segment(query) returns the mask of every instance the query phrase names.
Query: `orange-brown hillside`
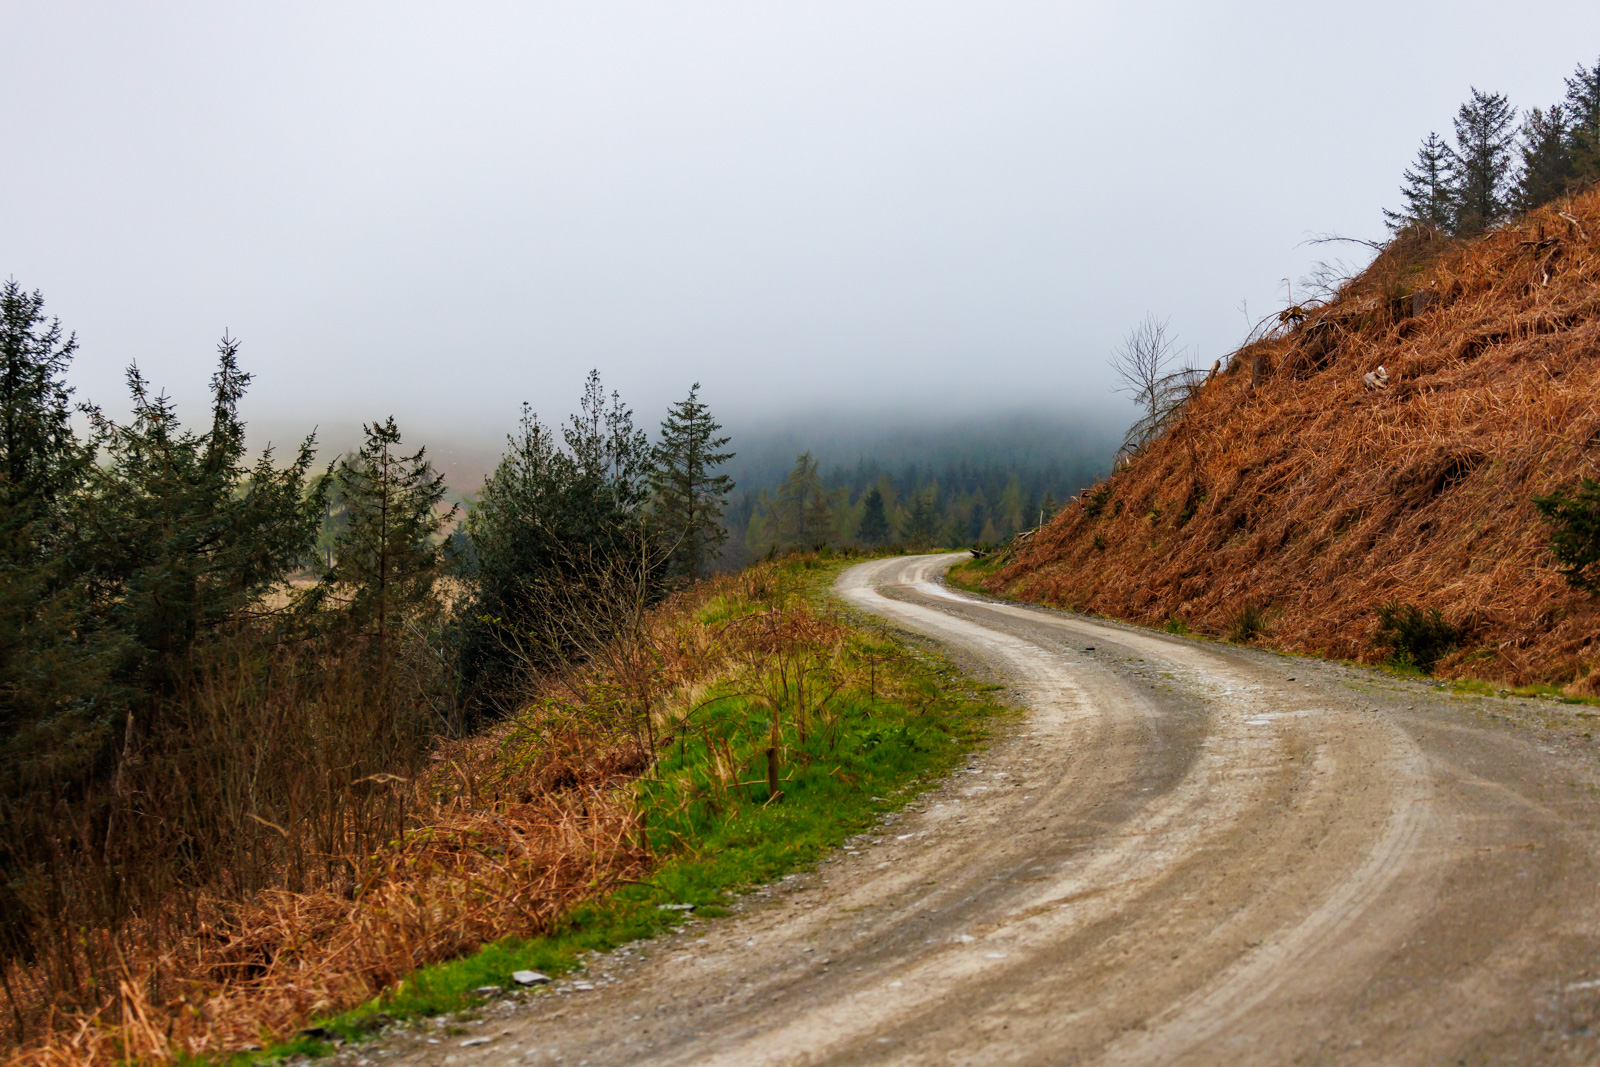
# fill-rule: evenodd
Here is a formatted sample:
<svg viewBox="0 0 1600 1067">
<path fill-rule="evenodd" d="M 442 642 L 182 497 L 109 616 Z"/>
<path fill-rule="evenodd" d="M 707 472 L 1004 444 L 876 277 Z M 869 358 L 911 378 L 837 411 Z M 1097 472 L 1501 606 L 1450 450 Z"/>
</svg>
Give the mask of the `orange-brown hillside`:
<svg viewBox="0 0 1600 1067">
<path fill-rule="evenodd" d="M 1600 454 L 1600 191 L 1592 191 L 1466 244 L 1415 232 L 1402 235 L 1327 304 L 1244 348 L 1200 389 L 1168 431 L 1092 493 L 1071 504 L 987 581 L 993 591 L 1150 624 L 1176 618 L 1202 632 L 1225 633 L 1246 603 L 1268 608 L 1267 644 L 1367 661 L 1378 659 L 1376 607 L 1392 599 L 1435 608 L 1464 631 L 1459 649 L 1440 662 L 1437 673 L 1513 683 L 1554 682 L 1588 694 L 1600 691 L 1600 605 L 1567 585 L 1547 550 L 1551 530 L 1529 499 L 1595 473 Z M 1390 375 L 1387 389 L 1367 387 L 1362 376 L 1383 365 Z"/>
</svg>

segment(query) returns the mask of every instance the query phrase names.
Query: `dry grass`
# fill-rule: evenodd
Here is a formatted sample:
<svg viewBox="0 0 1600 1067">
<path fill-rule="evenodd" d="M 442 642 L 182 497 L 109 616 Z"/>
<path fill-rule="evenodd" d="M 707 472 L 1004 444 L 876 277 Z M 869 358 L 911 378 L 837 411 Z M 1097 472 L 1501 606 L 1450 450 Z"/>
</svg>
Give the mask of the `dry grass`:
<svg viewBox="0 0 1600 1067">
<path fill-rule="evenodd" d="M 620 648 L 544 681 L 526 710 L 474 739 L 439 744 L 414 775 L 371 774 L 338 788 L 366 798 L 366 808 L 400 814 L 402 828 L 378 847 L 347 818 L 340 833 L 307 834 L 269 820 L 250 822 L 280 847 L 270 873 L 258 868 L 251 877 L 266 886 L 230 894 L 225 871 L 200 890 L 184 886 L 119 925 L 55 940 L 50 956 L 11 965 L 4 974 L 22 1043 L 4 1058 L 8 1067 L 173 1060 L 267 1045 L 292 1035 L 308 1018 L 359 1005 L 419 967 L 460 956 L 501 938 L 546 933 L 574 906 L 643 876 L 653 862 L 632 781 L 651 766 L 653 740 L 689 729 L 700 696 L 713 689 L 766 692 L 776 709 L 784 701 L 825 714 L 825 694 L 807 694 L 794 666 L 806 655 L 836 658 L 847 631 L 813 611 L 785 582 L 780 568 L 770 564 L 702 583 L 645 615 Z M 652 676 L 646 692 L 638 681 L 641 670 Z M 650 702 L 641 731 L 639 701 Z"/>
<path fill-rule="evenodd" d="M 114 989 L 105 990 L 96 1008 L 72 1010 L 39 1003 L 46 1016 L 44 1039 L 7 1057 L 8 1064 L 97 1064 L 128 1060 L 168 1062 L 183 1054 L 237 1050 L 289 1036 L 309 1016 L 359 1004 L 418 967 L 460 955 L 506 935 L 543 933 L 572 905 L 636 876 L 648 861 L 637 817 L 626 796 L 611 788 L 630 768 L 605 738 L 576 722 L 547 725 L 552 742 L 547 759 L 530 762 L 516 775 L 495 766 L 496 793 L 483 797 L 479 764 L 489 759 L 481 743 L 443 750 L 420 782 L 387 784 L 408 791 L 415 824 L 401 839 L 369 857 L 340 856 L 352 874 L 341 886 L 302 892 L 268 888 L 240 906 L 213 897 L 186 911 L 195 921 L 181 936 L 164 938 L 160 956 L 126 959 Z M 24 1003 L 46 990 L 45 976 L 14 966 L 8 978 Z M 127 927 L 117 932 L 120 945 L 149 945 L 155 940 Z M 560 776 L 561 789 L 542 784 Z"/>
<path fill-rule="evenodd" d="M 1168 432 L 1109 479 L 1109 496 L 1071 505 L 986 583 L 992 590 L 1156 625 L 1175 617 L 1201 631 L 1223 635 L 1246 603 L 1272 609 L 1267 641 L 1279 648 L 1374 661 L 1377 606 L 1393 599 L 1436 608 L 1464 634 L 1460 649 L 1441 661 L 1437 672 L 1518 684 L 1552 682 L 1586 695 L 1600 690 L 1600 616 L 1593 601 L 1567 586 L 1548 555 L 1549 531 L 1529 499 L 1595 472 L 1600 446 L 1600 192 L 1590 192 L 1464 245 L 1429 233 L 1405 233 L 1330 301 L 1246 346 L 1198 394 Z M 1388 389 L 1369 389 L 1361 378 L 1383 364 L 1390 374 Z"/>
</svg>

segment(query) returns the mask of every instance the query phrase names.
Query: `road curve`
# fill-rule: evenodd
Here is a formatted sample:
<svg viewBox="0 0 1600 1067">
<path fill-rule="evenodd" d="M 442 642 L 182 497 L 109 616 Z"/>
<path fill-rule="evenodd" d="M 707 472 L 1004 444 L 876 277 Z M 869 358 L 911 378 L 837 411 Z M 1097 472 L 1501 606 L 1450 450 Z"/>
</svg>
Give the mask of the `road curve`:
<svg viewBox="0 0 1600 1067">
<path fill-rule="evenodd" d="M 1334 664 L 1284 657 L 956 593 L 939 580 L 956 555 L 877 560 L 847 570 L 835 591 L 848 603 L 934 641 L 961 661 L 1007 685 L 1026 712 L 1016 729 L 888 826 L 820 869 L 753 896 L 739 915 L 599 959 L 588 969 L 595 988 L 489 1012 L 479 1046 L 419 1034 L 349 1051 L 346 1058 L 392 1057 L 391 1062 L 621 1064 L 975 1064 L 1600 1063 L 1600 775 L 1583 710 L 1457 696 Z"/>
</svg>

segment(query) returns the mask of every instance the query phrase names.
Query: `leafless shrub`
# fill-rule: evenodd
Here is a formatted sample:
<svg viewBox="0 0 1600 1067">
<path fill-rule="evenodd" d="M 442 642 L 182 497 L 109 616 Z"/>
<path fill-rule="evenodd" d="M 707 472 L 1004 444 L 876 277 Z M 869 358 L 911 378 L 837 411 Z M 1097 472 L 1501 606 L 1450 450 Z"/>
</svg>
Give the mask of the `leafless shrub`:
<svg viewBox="0 0 1600 1067">
<path fill-rule="evenodd" d="M 1147 315 L 1127 336 L 1109 362 L 1121 382 L 1121 391 L 1129 393 L 1144 412 L 1128 430 L 1119 452 L 1122 457 L 1133 457 L 1160 435 L 1188 401 L 1194 390 L 1205 379 L 1205 372 L 1189 366 L 1172 369 L 1182 354 L 1177 348 L 1176 339 L 1168 336 L 1168 322 Z"/>
<path fill-rule="evenodd" d="M 525 616 L 501 631 L 514 661 L 520 664 L 527 688 L 549 687 L 550 683 L 572 687 L 580 677 L 586 690 L 570 694 L 590 706 L 611 706 L 623 726 L 634 734 L 653 760 L 657 744 L 655 716 L 660 696 L 674 681 L 664 669 L 671 638 L 658 626 L 653 608 L 659 603 L 663 568 L 671 550 L 640 531 L 620 530 L 614 535 L 612 550 L 602 554 L 586 551 L 572 553 L 560 570 L 569 576 L 562 580 L 539 580 L 525 582 Z M 549 671 L 541 665 L 553 662 L 577 662 L 597 669 Z"/>
</svg>

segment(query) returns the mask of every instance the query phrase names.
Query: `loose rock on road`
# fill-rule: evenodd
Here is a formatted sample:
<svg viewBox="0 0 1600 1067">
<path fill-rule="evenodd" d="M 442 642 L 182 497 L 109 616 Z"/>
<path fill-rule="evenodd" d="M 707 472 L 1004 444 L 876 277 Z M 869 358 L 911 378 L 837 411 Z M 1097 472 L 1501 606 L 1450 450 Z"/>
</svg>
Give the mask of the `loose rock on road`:
<svg viewBox="0 0 1600 1067">
<path fill-rule="evenodd" d="M 836 590 L 847 602 L 933 640 L 964 664 L 1006 684 L 1026 712 L 1018 727 L 875 835 L 819 869 L 752 895 L 737 915 L 611 954 L 588 968 L 592 991 L 546 994 L 488 1015 L 468 1042 L 394 1035 L 343 1053 L 350 1060 L 463 1064 L 971 1064 L 1600 1063 L 1600 778 L 1585 710 L 1535 702 L 1456 697 L 1366 671 L 1198 641 L 952 592 L 938 578 L 959 555 L 870 561 L 845 572 Z"/>
</svg>

